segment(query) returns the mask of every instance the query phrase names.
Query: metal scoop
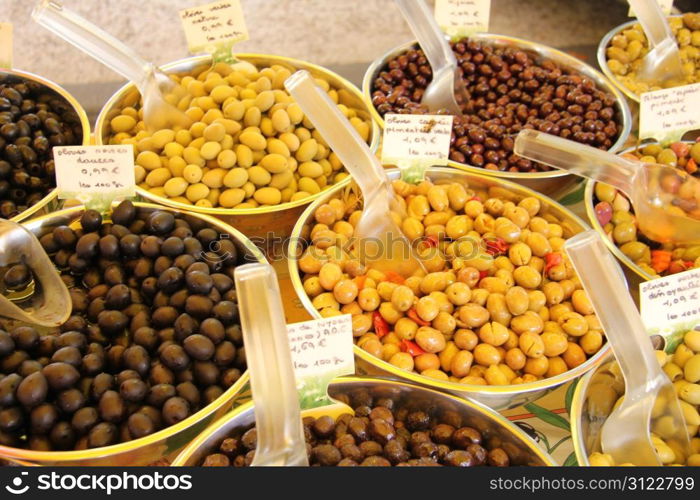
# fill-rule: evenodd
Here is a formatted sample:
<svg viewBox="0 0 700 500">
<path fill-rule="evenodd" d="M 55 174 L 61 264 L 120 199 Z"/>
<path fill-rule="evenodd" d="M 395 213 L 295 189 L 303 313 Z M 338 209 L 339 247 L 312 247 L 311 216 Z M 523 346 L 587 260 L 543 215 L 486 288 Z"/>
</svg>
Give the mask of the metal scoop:
<svg viewBox="0 0 700 500">
<path fill-rule="evenodd" d="M 33 295 L 22 302 L 31 303 L 25 308 L 17 305 L 0 293 L 0 316 L 38 325 L 49 327 L 59 326 L 67 320 L 71 312 L 72 304 L 68 289 L 60 277 L 53 264 L 34 234 L 19 224 L 5 220 L 0 220 L 0 266 L 6 266 L 17 263 L 22 262 L 28 266 L 38 282 Z"/>
<path fill-rule="evenodd" d="M 186 93 L 183 87 L 179 86 L 166 74 L 153 64 L 144 60 L 130 48 L 100 28 L 73 12 L 64 8 L 59 2 L 52 0 L 41 0 L 32 13 L 32 18 L 41 25 L 110 68 L 133 82 L 138 88 L 143 99 L 143 118 L 148 131 L 154 131 L 166 128 L 180 127 L 186 128 L 193 122 L 186 114 L 175 106 Z"/>
<path fill-rule="evenodd" d="M 364 204 L 362 215 L 354 231 L 355 247 L 358 257 L 363 264 L 383 272 L 391 271 L 407 277 L 424 268 L 415 256 L 411 244 L 402 232 L 399 225 L 406 215 L 405 201 L 396 196 L 381 164 L 342 113 L 321 88 L 315 84 L 312 76 L 306 71 L 302 70 L 295 73 L 284 82 L 286 88 L 321 135 L 352 175 L 363 194 Z"/>
<path fill-rule="evenodd" d="M 257 445 L 252 466 L 309 466 L 297 392 L 279 286 L 274 269 L 268 264 L 255 263 L 238 267 L 234 274 L 240 312 L 241 323 L 252 392 L 254 397 L 257 434 Z"/>
<path fill-rule="evenodd" d="M 675 38 L 657 0 L 628 0 L 631 7 L 640 22 L 648 41 L 650 49 L 644 58 L 638 74 L 639 79 L 650 84 L 664 85 L 662 84 L 681 84 L 684 78 L 678 45 Z"/>
<path fill-rule="evenodd" d="M 446 38 L 423 0 L 395 0 L 398 7 L 417 39 L 431 66 L 433 75 L 431 81 L 424 92 L 421 103 L 427 106 L 431 112 L 446 110 L 453 115 L 463 115 L 463 107 L 470 102 L 469 94 L 462 79 L 455 56 Z"/>
<path fill-rule="evenodd" d="M 625 278 L 615 259 L 607 250 L 600 236 L 592 229 L 568 239 L 564 247 L 576 271 L 598 317 L 624 376 L 626 388 L 624 399 L 618 408 L 611 413 L 602 428 L 602 447 L 604 452 L 611 455 L 617 464 L 630 463 L 640 466 L 662 465 L 653 447 L 649 434 L 652 409 L 662 407 L 663 415 L 656 415 L 652 428 L 664 441 L 676 443 L 674 449 L 682 449 L 686 457 L 690 455 L 690 447 L 687 429 L 674 387 L 659 365 L 649 338 L 633 300 L 624 286 Z"/>
<path fill-rule="evenodd" d="M 520 156 L 565 170 L 577 175 L 612 185 L 628 195 L 634 208 L 639 229 L 652 240 L 664 243 L 693 244 L 700 241 L 700 180 L 676 168 L 659 164 L 648 164 L 623 158 L 607 152 L 535 130 L 527 129 L 520 132 L 515 141 L 514 152 Z"/>
</svg>

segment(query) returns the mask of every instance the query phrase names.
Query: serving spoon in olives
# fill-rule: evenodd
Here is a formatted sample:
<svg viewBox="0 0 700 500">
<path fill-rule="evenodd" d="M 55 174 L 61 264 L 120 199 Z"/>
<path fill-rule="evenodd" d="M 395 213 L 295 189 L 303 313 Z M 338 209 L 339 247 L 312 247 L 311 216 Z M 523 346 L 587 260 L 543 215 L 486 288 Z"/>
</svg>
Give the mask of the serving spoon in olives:
<svg viewBox="0 0 700 500">
<path fill-rule="evenodd" d="M 21 261 L 23 265 L 15 265 L 7 271 L 18 275 L 4 278 L 5 285 L 22 284 L 29 282 L 32 274 L 36 277 L 38 284 L 33 294 L 22 302 L 22 308 L 4 295 L 0 293 L 0 316 L 41 326 L 52 327 L 61 326 L 68 318 L 71 311 L 71 299 L 68 289 L 35 235 L 19 224 L 6 220 L 0 220 L 0 266 L 9 266 Z"/>
<path fill-rule="evenodd" d="M 647 163 L 626 159 L 601 150 L 531 129 L 524 129 L 517 135 L 514 147 L 515 154 L 597 181 L 610 184 L 626 194 L 634 207 L 639 229 L 650 239 L 662 243 L 694 244 L 700 242 L 700 180 L 679 169 L 666 165 Z"/>
<path fill-rule="evenodd" d="M 353 250 L 364 265 L 385 272 L 391 271 L 408 278 L 424 267 L 416 256 L 411 243 L 401 230 L 400 225 L 406 215 L 405 201 L 395 194 L 381 164 L 342 113 L 325 92 L 316 85 L 309 72 L 302 70 L 296 72 L 285 81 L 286 88 L 350 173 L 362 192 L 364 202 L 362 214 L 354 231 L 354 245 Z"/>
<path fill-rule="evenodd" d="M 455 56 L 444 34 L 440 29 L 432 14 L 423 0 L 395 0 L 398 7 L 417 39 L 430 64 L 432 71 L 432 79 L 425 90 L 421 100 L 422 104 L 428 107 L 431 112 L 446 110 L 455 115 L 463 115 L 462 105 L 470 104 L 470 99 Z"/>
<path fill-rule="evenodd" d="M 188 127 L 193 122 L 184 112 L 175 106 L 186 93 L 183 87 L 179 86 L 165 73 L 152 63 L 146 61 L 130 48 L 100 28 L 73 12 L 65 8 L 57 0 L 41 0 L 32 13 L 33 19 L 39 24 L 133 82 L 138 88 L 143 100 L 143 117 L 147 130 L 154 131 L 171 127 Z"/>
</svg>

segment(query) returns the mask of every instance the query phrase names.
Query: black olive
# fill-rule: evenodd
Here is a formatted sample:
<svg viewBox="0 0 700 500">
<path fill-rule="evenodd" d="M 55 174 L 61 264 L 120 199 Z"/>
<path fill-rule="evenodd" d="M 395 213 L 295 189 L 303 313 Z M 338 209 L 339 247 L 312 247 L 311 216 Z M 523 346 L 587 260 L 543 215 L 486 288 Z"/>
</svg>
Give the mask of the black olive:
<svg viewBox="0 0 700 500">
<path fill-rule="evenodd" d="M 110 445 L 116 443 L 118 435 L 118 429 L 114 424 L 106 422 L 101 422 L 93 427 L 89 432 L 88 437 L 88 446 L 91 448 L 96 448 Z"/>
<path fill-rule="evenodd" d="M 104 280 L 107 285 L 112 286 L 124 283 L 125 279 L 124 272 L 120 265 L 116 264 L 111 264 L 107 266 L 104 272 Z"/>
<path fill-rule="evenodd" d="M 172 213 L 161 211 L 154 211 L 151 215 L 148 220 L 149 229 L 155 234 L 162 235 L 166 234 L 173 230 L 175 223 L 175 218 Z"/>
<path fill-rule="evenodd" d="M 160 384 L 153 385 L 150 389 L 146 399 L 149 405 L 159 408 L 170 398 L 176 396 L 176 391 L 174 385 L 162 383 Z"/>
<path fill-rule="evenodd" d="M 205 297 L 200 295 L 192 295 L 187 298 L 185 305 L 185 311 L 189 314 L 196 318 L 206 318 L 210 316 L 213 305 L 213 301 L 209 297 Z"/>
<path fill-rule="evenodd" d="M 225 329 L 222 323 L 218 320 L 214 318 L 208 318 L 201 322 L 200 329 L 200 333 L 206 336 L 215 344 L 219 344 L 225 337 Z"/>
<path fill-rule="evenodd" d="M 121 383 L 119 390 L 121 397 L 125 400 L 131 402 L 139 402 L 144 399 L 148 391 L 148 386 L 141 379 L 135 378 L 131 378 Z"/>
<path fill-rule="evenodd" d="M 87 271 L 90 264 L 88 260 L 81 258 L 76 252 L 70 256 L 68 263 L 71 273 L 77 275 L 81 275 Z"/>
<path fill-rule="evenodd" d="M 158 339 L 157 332 L 153 328 L 146 326 L 142 326 L 135 330 L 133 336 L 133 340 L 134 344 L 139 345 L 150 351 L 155 348 L 158 343 Z"/>
<path fill-rule="evenodd" d="M 55 424 L 51 430 L 49 436 L 50 441 L 54 449 L 59 450 L 73 450 L 77 438 L 76 433 L 72 426 L 68 422 L 62 421 Z"/>
<path fill-rule="evenodd" d="M 127 425 L 130 433 L 133 438 L 136 439 L 146 436 L 156 431 L 156 427 L 151 419 L 146 413 L 140 412 L 136 412 L 129 416 Z"/>
<path fill-rule="evenodd" d="M 188 271 L 185 276 L 185 280 L 188 288 L 192 293 L 204 295 L 208 294 L 214 285 L 214 280 L 209 274 L 198 271 Z"/>
<path fill-rule="evenodd" d="M 87 311 L 89 304 L 89 299 L 85 290 L 77 288 L 71 288 L 69 292 L 71 300 L 72 310 L 71 314 L 75 315 Z"/>
<path fill-rule="evenodd" d="M 184 243 L 181 238 L 171 236 L 165 240 L 161 246 L 161 250 L 162 254 L 168 257 L 174 258 L 179 256 L 184 253 L 185 247 Z"/>
<path fill-rule="evenodd" d="M 203 253 L 203 249 L 202 245 L 198 239 L 191 237 L 187 237 L 183 239 L 185 246 L 185 252 L 190 255 L 194 256 L 196 258 L 200 258 Z"/>
<path fill-rule="evenodd" d="M 230 325 L 239 320 L 239 312 L 238 305 L 230 301 L 223 300 L 214 305 L 212 312 L 215 318 L 225 325 Z"/>
<path fill-rule="evenodd" d="M 169 294 L 173 293 L 179 289 L 183 284 L 185 275 L 182 270 L 176 267 L 170 267 L 163 272 L 158 278 L 158 288 L 162 291 Z"/>
<path fill-rule="evenodd" d="M 164 349 L 160 354 L 160 360 L 164 365 L 174 371 L 180 371 L 184 369 L 189 365 L 190 361 L 188 356 L 184 349 L 179 344 L 171 344 Z"/>
<path fill-rule="evenodd" d="M 199 328 L 199 324 L 193 317 L 186 313 L 182 313 L 176 320 L 174 324 L 175 335 L 178 340 L 182 340 L 186 337 L 192 335 Z"/>
<path fill-rule="evenodd" d="M 99 401 L 98 410 L 102 419 L 108 422 L 117 423 L 123 419 L 126 413 L 126 407 L 119 393 L 112 390 L 107 390 L 102 395 Z"/>
<path fill-rule="evenodd" d="M 78 241 L 76 245 L 76 253 L 81 259 L 89 260 L 98 255 L 98 245 L 100 238 L 99 233 L 91 232 L 82 236 Z"/>
<path fill-rule="evenodd" d="M 105 297 L 105 306 L 109 309 L 125 309 L 131 302 L 131 293 L 129 288 L 123 284 L 117 284 L 110 288 Z"/>
<path fill-rule="evenodd" d="M 84 394 L 79 389 L 71 388 L 73 389 L 68 389 L 59 393 L 56 400 L 56 404 L 63 413 L 70 414 L 74 413 L 84 406 L 86 399 Z"/>
<path fill-rule="evenodd" d="M 136 234 L 128 234 L 119 239 L 119 247 L 124 256 L 130 258 L 138 257 L 140 253 L 141 238 Z"/>
<path fill-rule="evenodd" d="M 33 408 L 30 413 L 30 428 L 33 433 L 40 434 L 46 434 L 53 426 L 59 418 L 59 412 L 53 404 L 45 403 Z"/>
<path fill-rule="evenodd" d="M 77 237 L 74 231 L 70 227 L 63 225 L 65 226 L 59 226 L 54 229 L 53 234 L 54 239 L 58 245 L 62 248 L 67 249 L 73 249 L 77 241 Z"/>
<path fill-rule="evenodd" d="M 156 236 L 146 236 L 141 242 L 140 245 L 140 250 L 143 255 L 147 257 L 154 258 L 158 257 L 160 254 L 161 239 Z"/>
<path fill-rule="evenodd" d="M 23 377 L 25 377 L 34 372 L 42 370 L 43 366 L 39 361 L 29 359 L 22 362 L 17 371 L 17 373 Z"/>
<path fill-rule="evenodd" d="M 103 371 L 105 366 L 105 360 L 103 354 L 90 353 L 84 356 L 82 360 L 82 366 L 81 371 L 86 374 L 90 375 L 94 375 Z"/>
<path fill-rule="evenodd" d="M 148 372 L 150 364 L 150 357 L 144 347 L 137 345 L 132 345 L 124 350 L 122 357 L 122 362 L 124 367 L 135 371 L 142 376 L 146 376 Z"/>
<path fill-rule="evenodd" d="M 136 208 L 131 201 L 125 200 L 120 203 L 113 211 L 111 217 L 113 222 L 120 225 L 127 226 L 132 223 L 136 215 Z"/>
<path fill-rule="evenodd" d="M 184 399 L 189 403 L 190 407 L 194 409 L 199 408 L 201 398 L 199 390 L 192 382 L 182 382 L 176 386 L 176 391 L 178 396 Z"/>
<path fill-rule="evenodd" d="M 16 372 L 19 368 L 23 362 L 29 359 L 29 355 L 26 351 L 20 350 L 15 350 L 15 351 L 3 358 L 0 362 L 0 372 L 9 373 Z"/>
<path fill-rule="evenodd" d="M 199 361 L 207 361 L 214 355 L 215 347 L 213 342 L 206 336 L 199 334 L 194 334 L 185 338 L 183 344 L 185 350 L 189 356 Z"/>
<path fill-rule="evenodd" d="M 157 308 L 152 315 L 152 323 L 154 327 L 159 328 L 163 328 L 172 326 L 178 317 L 178 311 L 175 307 L 167 306 Z"/>
<path fill-rule="evenodd" d="M 215 273 L 211 275 L 214 285 L 221 294 L 223 294 L 227 292 L 233 288 L 234 284 L 233 280 L 229 277 L 224 274 L 220 273 Z"/>
<path fill-rule="evenodd" d="M 15 343 L 10 334 L 6 331 L 0 329 L 0 357 L 4 357 L 15 349 Z"/>
<path fill-rule="evenodd" d="M 87 348 L 87 340 L 84 334 L 78 331 L 69 331 L 61 334 L 56 338 L 55 344 L 57 349 L 68 346 L 75 347 L 81 350 Z"/>
<path fill-rule="evenodd" d="M 190 294 L 190 293 L 185 287 L 172 295 L 169 300 L 169 305 L 181 311 L 184 308 L 187 298 Z"/>
<path fill-rule="evenodd" d="M 153 270 L 157 276 L 158 276 L 165 272 L 169 268 L 173 266 L 173 262 L 171 258 L 163 255 L 161 255 L 155 259 L 155 261 L 153 264 Z"/>
<path fill-rule="evenodd" d="M 27 287 L 32 280 L 32 273 L 28 266 L 21 264 L 17 264 L 10 267 L 5 274 L 3 278 L 4 283 L 7 289 L 12 290 L 21 290 Z"/>
<path fill-rule="evenodd" d="M 72 387 L 78 380 L 80 378 L 80 374 L 74 366 L 70 364 L 62 362 L 58 362 L 56 363 L 52 363 L 43 368 L 43 373 L 51 389 L 59 391 Z"/>
<path fill-rule="evenodd" d="M 85 211 L 80 218 L 80 222 L 83 229 L 87 233 L 99 231 L 102 225 L 102 216 L 98 211 L 89 209 Z"/>
<path fill-rule="evenodd" d="M 120 255 L 120 241 L 117 237 L 111 234 L 100 237 L 99 246 L 100 255 L 104 258 L 114 260 L 119 259 Z"/>
<path fill-rule="evenodd" d="M 99 415 L 97 411 L 94 407 L 82 407 L 74 413 L 71 420 L 71 424 L 78 434 L 81 435 L 87 434 L 99 421 Z"/>
<path fill-rule="evenodd" d="M 80 367 L 82 362 L 82 356 L 80 351 L 78 348 L 71 346 L 68 346 L 57 349 L 51 357 L 51 363 L 67 363 L 75 367 Z"/>
<path fill-rule="evenodd" d="M 16 395 L 18 401 L 26 407 L 30 408 L 43 403 L 48 393 L 48 384 L 46 379 L 42 372 L 35 372 L 22 380 L 17 388 Z"/>
<path fill-rule="evenodd" d="M 21 376 L 15 373 L 11 373 L 0 380 L 0 407 L 9 407 L 16 403 L 16 391 L 23 379 Z"/>
<path fill-rule="evenodd" d="M 120 311 L 112 310 L 106 310 L 99 313 L 98 318 L 98 323 L 101 330 L 105 334 L 113 336 L 121 333 L 128 326 L 129 320 L 127 316 Z"/>
<path fill-rule="evenodd" d="M 214 361 L 218 366 L 225 367 L 231 365 L 235 360 L 237 351 L 235 346 L 230 341 L 224 341 L 216 346 Z"/>
<path fill-rule="evenodd" d="M 32 350 L 39 345 L 39 334 L 33 327 L 25 326 L 14 328 L 10 334 L 13 339 L 17 349 L 28 351 Z"/>
<path fill-rule="evenodd" d="M 184 420 L 188 416 L 190 411 L 189 404 L 185 399 L 177 396 L 167 399 L 163 406 L 163 418 L 166 424 L 173 425 Z"/>
<path fill-rule="evenodd" d="M 7 432 L 13 432 L 19 430 L 24 424 L 24 411 L 18 407 L 11 407 L 0 410 L 0 431 Z"/>
<path fill-rule="evenodd" d="M 114 377 L 107 373 L 99 373 L 93 380 L 90 389 L 90 394 L 91 398 L 95 401 L 99 401 L 104 393 L 114 387 Z"/>
</svg>

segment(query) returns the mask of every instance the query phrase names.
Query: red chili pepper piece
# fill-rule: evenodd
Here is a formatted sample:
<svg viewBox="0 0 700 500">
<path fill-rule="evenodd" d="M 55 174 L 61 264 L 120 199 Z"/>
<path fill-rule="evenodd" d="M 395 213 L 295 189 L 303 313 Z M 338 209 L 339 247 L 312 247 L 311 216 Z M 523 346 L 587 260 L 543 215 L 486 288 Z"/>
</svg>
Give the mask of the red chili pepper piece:
<svg viewBox="0 0 700 500">
<path fill-rule="evenodd" d="M 375 334 L 380 338 L 381 338 L 388 334 L 390 330 L 389 326 L 385 319 L 381 315 L 378 311 L 374 311 L 372 318 Z"/>
<path fill-rule="evenodd" d="M 545 273 L 549 271 L 553 267 L 562 264 L 563 258 L 561 254 L 557 252 L 552 252 L 545 255 Z"/>
<path fill-rule="evenodd" d="M 478 196 L 473 196 L 467 201 L 476 201 L 480 202 L 482 201 L 480 197 Z"/>
<path fill-rule="evenodd" d="M 486 240 L 486 252 L 493 256 L 504 255 L 507 251 L 510 245 L 501 238 L 493 238 Z"/>
<path fill-rule="evenodd" d="M 693 268 L 695 263 L 693 262 L 695 261 L 685 261 L 685 265 L 686 265 L 688 269 Z"/>
<path fill-rule="evenodd" d="M 486 277 L 488 277 L 489 274 L 488 271 L 480 271 L 479 274 L 479 278 L 480 280 Z"/>
<path fill-rule="evenodd" d="M 413 357 L 415 357 L 426 353 L 419 345 L 412 341 L 403 339 L 401 342 L 400 347 L 400 351 L 409 353 Z"/>
<path fill-rule="evenodd" d="M 435 235 L 432 235 L 425 237 L 425 241 L 424 239 L 425 244 L 429 247 L 437 247 L 439 242 L 437 237 Z"/>
<path fill-rule="evenodd" d="M 409 319 L 413 320 L 416 323 L 421 326 L 430 326 L 431 322 L 423 320 L 420 318 L 414 306 L 407 311 L 407 315 Z"/>
<path fill-rule="evenodd" d="M 405 279 L 399 274 L 395 272 L 391 271 L 387 271 L 384 273 L 387 281 L 401 285 L 405 282 Z"/>
</svg>

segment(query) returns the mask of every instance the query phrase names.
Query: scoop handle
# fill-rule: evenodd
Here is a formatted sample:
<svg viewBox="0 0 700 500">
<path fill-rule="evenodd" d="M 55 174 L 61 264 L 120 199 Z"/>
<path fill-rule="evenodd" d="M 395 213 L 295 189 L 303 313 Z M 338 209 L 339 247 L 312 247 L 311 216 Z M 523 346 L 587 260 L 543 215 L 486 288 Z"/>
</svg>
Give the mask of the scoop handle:
<svg viewBox="0 0 700 500">
<path fill-rule="evenodd" d="M 300 70 L 295 73 L 285 81 L 285 87 L 301 108 L 304 113 L 310 120 L 356 181 L 366 199 L 370 198 L 375 191 L 388 182 L 382 165 L 336 105 L 316 83 L 308 71 Z"/>
<path fill-rule="evenodd" d="M 268 264 L 255 263 L 237 267 L 234 276 L 238 298 L 241 323 L 252 392 L 256 404 L 254 408 L 257 428 L 257 446 L 253 466 L 308 465 L 299 404 L 280 292 L 274 269 Z"/>
<path fill-rule="evenodd" d="M 107 66 L 124 77 L 140 86 L 147 76 L 153 65 L 142 59 L 139 55 L 126 45 L 92 23 L 75 13 L 63 7 L 61 3 L 55 0 L 41 0 L 32 12 L 32 18 L 39 24 Z"/>
<path fill-rule="evenodd" d="M 612 185 L 630 196 L 634 177 L 637 173 L 641 164 L 626 160 L 614 154 L 556 136 L 531 129 L 525 129 L 520 131 L 515 140 L 514 151 L 517 155 L 557 168 L 562 169 L 574 174 Z"/>
<path fill-rule="evenodd" d="M 651 47 L 655 47 L 659 45 L 666 39 L 672 40 L 675 46 L 675 40 L 672 31 L 660 6 L 658 0 L 628 0 L 629 4 L 640 23 L 650 43 Z"/>
<path fill-rule="evenodd" d="M 435 75 L 448 66 L 457 67 L 457 62 L 453 52 L 446 38 L 424 0 L 395 0 L 396 4 L 411 30 L 416 37 L 420 46 L 427 58 Z"/>
<path fill-rule="evenodd" d="M 628 387 L 644 387 L 651 383 L 661 371 L 645 328 L 634 302 L 624 285 L 625 279 L 620 267 L 606 247 L 599 234 L 592 229 L 571 237 L 565 244 L 564 248 L 570 259 L 598 317 L 622 370 Z"/>
</svg>

